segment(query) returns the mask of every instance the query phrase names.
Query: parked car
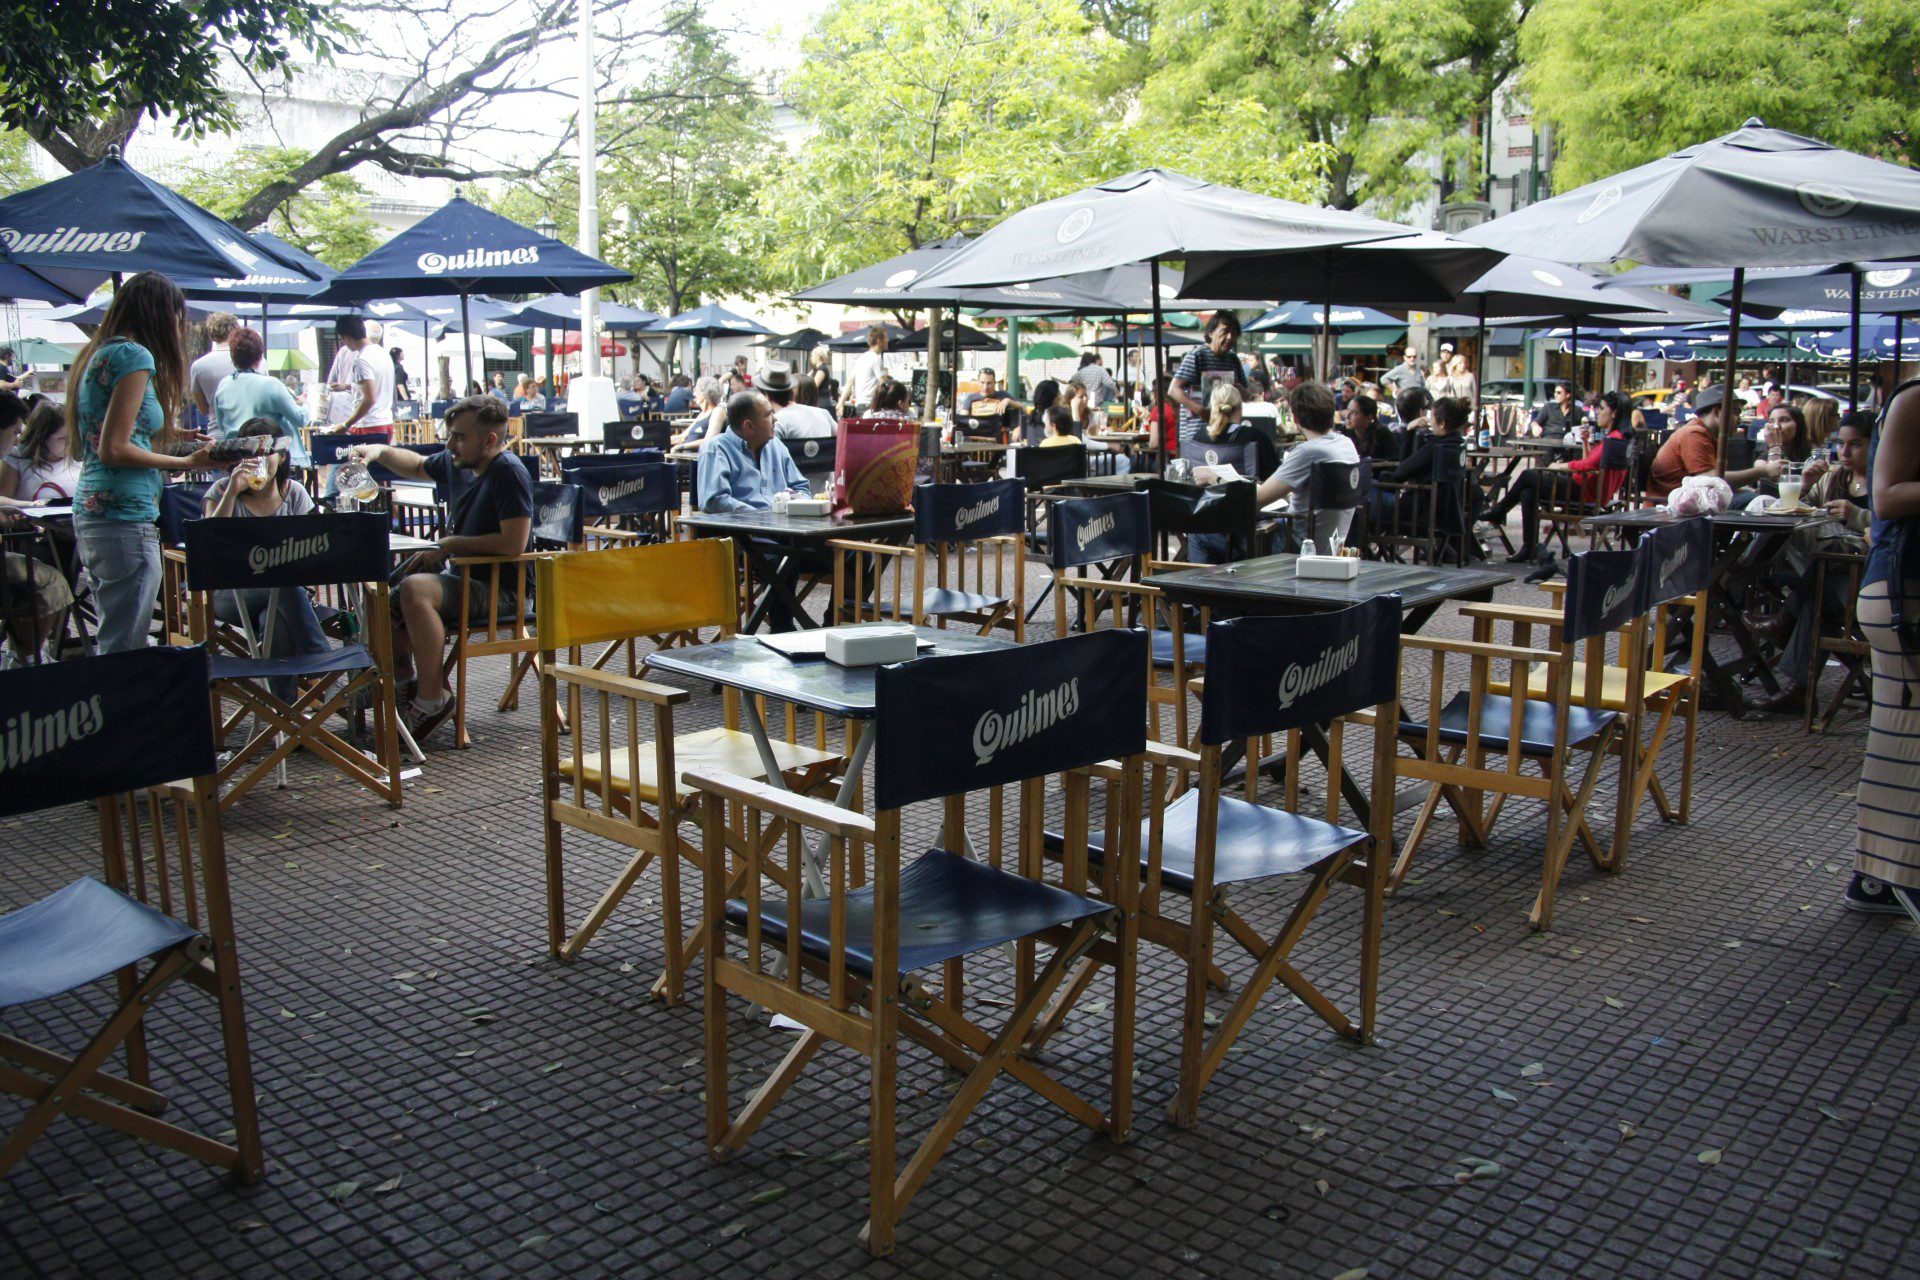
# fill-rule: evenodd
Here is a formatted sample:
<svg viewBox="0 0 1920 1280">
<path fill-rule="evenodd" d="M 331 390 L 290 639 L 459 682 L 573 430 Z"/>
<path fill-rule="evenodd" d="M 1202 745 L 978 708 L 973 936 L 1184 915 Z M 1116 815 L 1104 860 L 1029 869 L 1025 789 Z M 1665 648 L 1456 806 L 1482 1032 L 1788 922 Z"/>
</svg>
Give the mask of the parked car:
<svg viewBox="0 0 1920 1280">
<path fill-rule="evenodd" d="M 1482 385 L 1482 398 L 1484 403 L 1502 403 L 1518 405 L 1523 402 L 1525 386 L 1524 379 L 1491 379 Z M 1534 393 L 1531 409 L 1537 410 L 1549 402 L 1553 382 L 1536 378 L 1533 383 Z"/>
</svg>

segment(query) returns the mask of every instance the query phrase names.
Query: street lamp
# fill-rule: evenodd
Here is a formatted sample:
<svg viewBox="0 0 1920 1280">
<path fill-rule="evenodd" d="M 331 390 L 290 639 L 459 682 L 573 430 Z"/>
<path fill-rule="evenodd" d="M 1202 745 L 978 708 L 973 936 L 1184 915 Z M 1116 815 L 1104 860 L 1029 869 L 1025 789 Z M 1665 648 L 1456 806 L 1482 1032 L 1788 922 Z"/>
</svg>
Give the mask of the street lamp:
<svg viewBox="0 0 1920 1280">
<path fill-rule="evenodd" d="M 548 348 L 547 359 L 547 368 L 540 381 L 540 390 L 543 395 L 549 392 L 550 386 L 557 389 L 557 381 L 551 377 L 555 362 L 552 347 L 551 331 L 543 328 L 542 335 Z M 536 222 L 534 228 L 539 235 L 550 240 L 558 240 L 559 227 L 550 215 L 543 217 Z"/>
<path fill-rule="evenodd" d="M 549 239 L 557 239 L 559 232 L 558 226 L 551 216 L 543 216 L 535 225 L 535 230 L 542 236 Z"/>
</svg>

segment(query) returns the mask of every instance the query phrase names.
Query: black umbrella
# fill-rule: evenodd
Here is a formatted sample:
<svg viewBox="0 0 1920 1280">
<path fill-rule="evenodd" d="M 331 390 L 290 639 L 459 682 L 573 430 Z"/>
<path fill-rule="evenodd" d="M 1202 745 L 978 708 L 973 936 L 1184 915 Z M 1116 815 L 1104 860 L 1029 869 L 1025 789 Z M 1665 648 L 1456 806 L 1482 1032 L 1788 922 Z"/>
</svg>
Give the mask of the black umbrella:
<svg viewBox="0 0 1920 1280">
<path fill-rule="evenodd" d="M 1765 126 L 1755 119 L 1733 132 L 1496 219 L 1464 233 L 1464 238 L 1515 253 L 1597 262 L 1630 259 L 1655 267 L 1731 267 L 1730 328 L 1724 376 L 1727 393 L 1732 392 L 1747 268 L 1832 264 L 1838 250 L 1869 250 L 1875 258 L 1920 257 L 1920 173 Z M 1723 439 L 1734 414 L 1722 414 Z"/>
<path fill-rule="evenodd" d="M 914 292 L 1028 281 L 1147 263 L 1155 330 L 1162 327 L 1159 269 L 1163 259 L 1184 259 L 1188 265 L 1181 296 L 1278 297 L 1298 290 L 1251 287 L 1244 278 L 1196 278 L 1196 265 L 1259 254 L 1272 258 L 1411 236 L 1410 228 L 1352 213 L 1314 207 L 1216 185 L 1170 171 L 1148 168 L 1011 215 L 973 243 L 952 254 L 913 285 Z M 1476 267 L 1459 282 L 1467 283 L 1494 258 L 1475 255 Z"/>
<path fill-rule="evenodd" d="M 828 334 L 814 328 L 806 327 L 789 334 L 760 339 L 756 345 L 772 350 L 811 351 L 828 340 Z"/>
<path fill-rule="evenodd" d="M 939 329 L 939 346 L 944 349 L 993 350 L 1002 347 L 1001 342 L 977 329 L 949 319 L 941 322 Z M 926 350 L 930 329 L 915 329 L 898 343 L 890 343 L 890 349 L 910 352 Z"/>
<path fill-rule="evenodd" d="M 825 344 L 830 350 L 838 352 L 852 352 L 866 349 L 868 326 L 853 330 L 829 341 Z M 883 324 L 882 328 L 886 329 L 889 349 L 899 349 L 901 344 L 911 339 L 915 331 L 891 324 Z"/>
</svg>

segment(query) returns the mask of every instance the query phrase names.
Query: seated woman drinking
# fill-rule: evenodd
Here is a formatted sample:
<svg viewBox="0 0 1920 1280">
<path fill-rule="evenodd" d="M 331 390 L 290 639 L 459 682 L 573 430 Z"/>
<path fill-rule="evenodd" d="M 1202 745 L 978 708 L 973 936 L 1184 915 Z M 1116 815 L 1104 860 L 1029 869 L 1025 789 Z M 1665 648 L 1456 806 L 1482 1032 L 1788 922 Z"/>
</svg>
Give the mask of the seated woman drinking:
<svg viewBox="0 0 1920 1280">
<path fill-rule="evenodd" d="M 1522 541 L 1509 562 L 1526 562 L 1537 558 L 1538 509 L 1542 499 L 1559 502 L 1605 502 L 1612 499 L 1626 479 L 1626 468 L 1606 469 L 1602 465 L 1608 441 L 1630 439 L 1631 401 L 1623 392 L 1609 391 L 1598 397 L 1593 416 L 1602 434 L 1581 457 L 1569 462 L 1556 462 L 1545 468 L 1531 467 L 1514 478 L 1500 502 L 1485 512 L 1483 522 L 1499 527 L 1517 505 L 1522 515 Z"/>
<path fill-rule="evenodd" d="M 268 637 L 267 656 L 280 657 L 328 652 L 331 647 L 306 590 L 297 588 L 264 588 L 216 593 L 215 617 L 232 625 L 246 616 L 257 634 Z M 303 485 L 288 474 L 289 455 L 278 447 L 239 462 L 206 493 L 202 510 L 209 517 L 300 516 L 314 513 L 315 503 Z M 285 437 L 280 423 L 263 417 L 244 422 L 235 437 L 279 441 Z M 281 677 L 268 681 L 271 692 L 283 701 L 291 701 L 293 679 Z"/>
</svg>

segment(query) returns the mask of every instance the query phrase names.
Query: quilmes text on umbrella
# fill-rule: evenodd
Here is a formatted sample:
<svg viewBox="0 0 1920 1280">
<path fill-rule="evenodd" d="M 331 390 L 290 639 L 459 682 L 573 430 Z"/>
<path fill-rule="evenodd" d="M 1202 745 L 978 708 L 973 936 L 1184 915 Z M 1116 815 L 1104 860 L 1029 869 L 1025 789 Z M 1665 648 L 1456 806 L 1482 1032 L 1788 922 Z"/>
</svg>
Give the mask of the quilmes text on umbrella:
<svg viewBox="0 0 1920 1280">
<path fill-rule="evenodd" d="M 10 254 L 45 253 L 130 253 L 138 250 L 145 236 L 145 231 L 107 230 L 89 230 L 74 226 L 61 226 L 45 232 L 22 232 L 15 228 L 0 226 L 0 242 Z"/>
<path fill-rule="evenodd" d="M 416 260 L 417 267 L 424 274 L 433 275 L 456 271 L 536 264 L 539 260 L 539 246 L 525 246 L 509 250 L 470 249 L 464 252 L 450 255 L 433 252 L 422 253 Z"/>
</svg>

